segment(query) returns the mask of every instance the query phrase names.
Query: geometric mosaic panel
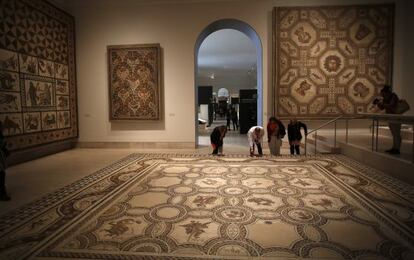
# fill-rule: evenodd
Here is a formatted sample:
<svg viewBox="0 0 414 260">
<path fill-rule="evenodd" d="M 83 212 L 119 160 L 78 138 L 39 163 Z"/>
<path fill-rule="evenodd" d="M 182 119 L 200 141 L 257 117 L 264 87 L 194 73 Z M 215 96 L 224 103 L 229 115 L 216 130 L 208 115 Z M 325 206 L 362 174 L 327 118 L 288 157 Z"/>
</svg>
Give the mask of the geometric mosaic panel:
<svg viewBox="0 0 414 260">
<path fill-rule="evenodd" d="M 0 0 L 0 120 L 3 124 L 4 130 L 8 145 L 10 150 L 19 150 L 56 141 L 77 137 L 76 83 L 75 76 L 75 61 L 74 20 L 72 16 L 42 0 L 31 1 L 27 0 L 12 1 Z"/>
<path fill-rule="evenodd" d="M 274 78 L 276 109 L 276 114 L 284 119 L 294 116 L 304 118 L 327 118 L 340 115 L 352 116 L 362 112 L 371 112 L 375 111 L 372 101 L 379 93 L 384 84 L 392 82 L 393 29 L 394 5 L 365 5 L 361 6 L 287 7 L 275 8 L 273 26 L 274 38 L 273 42 L 275 74 Z"/>
<path fill-rule="evenodd" d="M 413 225 L 414 217 L 413 188 L 342 156 L 288 157 L 265 157 L 258 159 L 237 155 L 215 158 L 204 155 L 133 154 L 120 161 L 25 206 L 0 217 L 0 259 L 156 259 L 160 260 L 227 259 L 378 259 L 414 259 L 414 244 Z"/>
<path fill-rule="evenodd" d="M 107 47 L 109 70 L 109 88 L 110 120 L 161 120 L 161 83 L 161 50 L 159 44 L 138 44 L 134 45 L 112 45 Z"/>
</svg>

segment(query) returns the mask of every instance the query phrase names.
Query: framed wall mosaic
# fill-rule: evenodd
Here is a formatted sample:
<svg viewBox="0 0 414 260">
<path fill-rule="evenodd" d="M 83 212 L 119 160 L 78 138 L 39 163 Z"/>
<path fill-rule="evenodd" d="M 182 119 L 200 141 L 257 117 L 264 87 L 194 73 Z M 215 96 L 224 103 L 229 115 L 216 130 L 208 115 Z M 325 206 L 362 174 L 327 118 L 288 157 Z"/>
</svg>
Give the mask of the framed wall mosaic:
<svg viewBox="0 0 414 260">
<path fill-rule="evenodd" d="M 371 104 L 373 100 L 379 93 L 384 84 L 392 82 L 394 5 L 390 4 L 380 5 L 304 7 L 282 7 L 274 8 L 273 19 L 273 74 L 275 109 L 276 114 L 282 118 L 289 118 L 293 116 L 303 118 L 330 118 L 340 115 L 353 116 L 361 112 L 374 112 L 376 107 Z"/>
<path fill-rule="evenodd" d="M 161 111 L 162 107 L 161 92 L 161 50 L 159 44 L 141 44 L 137 45 L 115 45 L 107 47 L 109 70 L 109 89 L 110 117 L 110 121 L 121 120 L 152 120 L 157 121 L 161 120 Z"/>
<path fill-rule="evenodd" d="M 0 0 L 0 120 L 3 124 L 4 132 L 10 150 L 19 150 L 52 142 L 74 138 L 78 136 L 76 98 L 75 60 L 74 18 L 70 15 L 42 0 L 18 0 L 14 1 Z"/>
</svg>

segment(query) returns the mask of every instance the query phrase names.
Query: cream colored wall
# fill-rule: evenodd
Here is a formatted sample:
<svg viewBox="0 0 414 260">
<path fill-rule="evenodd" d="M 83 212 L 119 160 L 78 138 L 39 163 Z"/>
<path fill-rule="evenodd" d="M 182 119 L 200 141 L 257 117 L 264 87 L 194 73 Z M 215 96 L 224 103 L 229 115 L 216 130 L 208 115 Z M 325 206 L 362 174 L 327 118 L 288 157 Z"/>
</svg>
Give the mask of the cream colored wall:
<svg viewBox="0 0 414 260">
<path fill-rule="evenodd" d="M 271 45 L 272 34 L 271 25 L 272 10 L 274 6 L 358 4 L 384 2 L 384 0 L 359 0 L 317 0 L 311 1 L 287 0 L 279 1 L 273 0 L 230 1 L 205 3 L 205 2 L 173 4 L 138 4 L 132 0 L 116 1 L 118 0 L 90 1 L 75 0 L 68 3 L 67 10 L 75 16 L 77 45 L 77 72 L 80 142 L 186 142 L 191 143 L 195 142 L 194 73 L 194 45 L 198 36 L 207 25 L 219 19 L 232 18 L 246 22 L 254 28 L 260 37 L 263 45 L 263 67 L 264 107 L 263 117 L 267 118 L 271 111 L 269 90 L 272 84 L 271 77 L 272 50 Z M 163 50 L 163 77 L 165 110 L 163 123 L 108 122 L 108 84 L 106 46 L 120 44 L 138 44 L 140 43 L 160 43 Z M 410 87 L 403 84 L 401 79 L 407 69 L 402 66 L 403 49 L 395 48 L 395 85 L 400 87 L 397 92 L 405 92 L 404 88 Z M 398 47 L 403 35 L 400 28 L 404 17 L 400 17 L 396 22 L 396 46 Z M 398 7 L 401 1 L 397 0 L 397 17 L 401 11 Z M 411 90 L 410 95 L 414 95 Z"/>
</svg>

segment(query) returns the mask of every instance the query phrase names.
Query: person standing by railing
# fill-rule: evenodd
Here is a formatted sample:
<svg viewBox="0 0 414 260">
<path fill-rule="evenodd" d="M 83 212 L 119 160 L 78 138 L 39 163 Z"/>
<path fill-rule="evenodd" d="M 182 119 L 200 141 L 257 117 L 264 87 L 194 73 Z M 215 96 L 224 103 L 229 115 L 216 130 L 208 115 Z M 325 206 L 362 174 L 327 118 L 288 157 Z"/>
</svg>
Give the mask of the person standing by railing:
<svg viewBox="0 0 414 260">
<path fill-rule="evenodd" d="M 9 152 L 6 146 L 7 145 L 3 134 L 3 129 L 2 122 L 0 122 L 0 201 L 8 201 L 12 198 L 10 198 L 6 191 L 5 183 L 5 179 L 6 171 L 5 173 L 6 167 L 6 158 L 9 154 Z"/>
<path fill-rule="evenodd" d="M 373 103 L 375 105 L 380 109 L 385 111 L 388 114 L 400 114 L 397 110 L 398 108 L 399 99 L 396 93 L 394 93 L 389 85 L 384 85 L 380 92 L 381 97 L 374 100 Z M 401 123 L 389 122 L 389 128 L 393 137 L 393 144 L 392 148 L 386 151 L 387 153 L 394 154 L 400 154 L 401 140 Z"/>
<path fill-rule="evenodd" d="M 300 155 L 300 145 L 302 137 L 301 130 L 302 127 L 304 130 L 305 135 L 307 135 L 307 126 L 303 123 L 294 119 L 292 119 L 289 124 L 288 127 L 288 136 L 290 147 L 290 154 L 294 156 L 295 150 L 297 155 Z"/>
</svg>

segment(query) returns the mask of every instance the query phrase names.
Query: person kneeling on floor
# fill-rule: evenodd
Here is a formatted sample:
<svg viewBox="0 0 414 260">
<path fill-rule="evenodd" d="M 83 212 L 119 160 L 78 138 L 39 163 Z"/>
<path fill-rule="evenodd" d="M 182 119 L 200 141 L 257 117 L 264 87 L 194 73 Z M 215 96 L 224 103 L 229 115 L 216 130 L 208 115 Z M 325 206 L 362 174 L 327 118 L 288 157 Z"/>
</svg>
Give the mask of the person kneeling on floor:
<svg viewBox="0 0 414 260">
<path fill-rule="evenodd" d="M 250 156 L 254 156 L 255 146 L 256 146 L 258 151 L 258 155 L 261 156 L 263 155 L 262 148 L 262 143 L 264 134 L 264 130 L 263 127 L 259 126 L 255 126 L 251 127 L 247 134 L 250 148 Z"/>
</svg>

